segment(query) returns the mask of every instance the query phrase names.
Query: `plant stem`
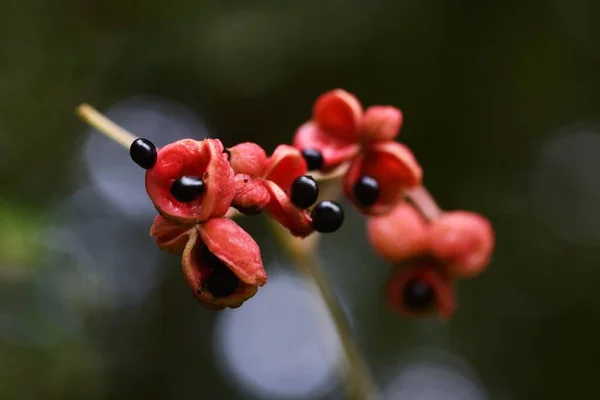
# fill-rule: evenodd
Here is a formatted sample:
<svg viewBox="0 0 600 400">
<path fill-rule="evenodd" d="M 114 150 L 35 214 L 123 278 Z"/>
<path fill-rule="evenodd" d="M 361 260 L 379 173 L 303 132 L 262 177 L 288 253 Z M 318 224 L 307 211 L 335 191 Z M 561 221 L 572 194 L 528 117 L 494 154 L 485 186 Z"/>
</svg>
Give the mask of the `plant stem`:
<svg viewBox="0 0 600 400">
<path fill-rule="evenodd" d="M 279 241 L 288 252 L 298 268 L 304 273 L 309 276 L 314 283 L 331 319 L 335 326 L 348 363 L 348 370 L 343 372 L 345 376 L 345 385 L 350 399 L 363 400 L 375 400 L 380 398 L 365 361 L 355 341 L 343 310 L 338 300 L 331 292 L 326 278 L 317 258 L 315 249 L 319 235 L 316 233 L 305 239 L 299 239 L 294 237 L 273 219 L 269 218 L 272 229 Z"/>
<path fill-rule="evenodd" d="M 136 140 L 136 136 L 126 130 L 107 118 L 90 105 L 86 104 L 82 104 L 76 108 L 76 114 L 86 122 L 93 127 L 116 142 L 127 148 Z"/>
<path fill-rule="evenodd" d="M 433 221 L 439 218 L 443 212 L 438 205 L 427 189 L 422 185 L 418 187 L 409 191 L 406 196 L 422 215 L 426 219 L 429 221 Z"/>
<path fill-rule="evenodd" d="M 379 396 L 364 360 L 358 347 L 353 338 L 350 327 L 340 304 L 334 295 L 329 291 L 328 284 L 314 251 L 318 240 L 317 233 L 303 240 L 294 237 L 286 230 L 273 220 L 269 219 L 272 223 L 273 231 L 294 260 L 299 268 L 313 280 L 321 298 L 328 311 L 337 331 L 349 365 L 349 370 L 346 376 L 346 387 L 350 398 L 358 400 L 377 400 Z M 100 132 L 128 149 L 137 137 L 110 120 L 88 104 L 83 104 L 76 108 L 77 115 Z M 340 177 L 345 171 L 348 165 L 343 165 L 326 175 L 319 174 L 315 177 L 322 181 L 332 180 Z M 229 217 L 234 217 L 240 213 L 230 208 Z M 336 188 L 337 192 L 335 198 L 339 193 L 339 188 Z"/>
</svg>

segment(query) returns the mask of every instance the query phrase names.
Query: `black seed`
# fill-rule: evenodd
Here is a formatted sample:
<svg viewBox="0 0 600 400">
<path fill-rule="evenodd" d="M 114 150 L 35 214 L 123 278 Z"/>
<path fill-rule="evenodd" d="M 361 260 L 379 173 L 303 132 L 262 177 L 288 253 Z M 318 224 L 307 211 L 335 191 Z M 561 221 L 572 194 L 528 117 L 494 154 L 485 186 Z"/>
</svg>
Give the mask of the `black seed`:
<svg viewBox="0 0 600 400">
<path fill-rule="evenodd" d="M 344 210 L 338 203 L 331 201 L 322 201 L 314 207 L 311 213 L 313 227 L 317 232 L 330 233 L 337 231 L 342 226 L 344 219 Z"/>
<path fill-rule="evenodd" d="M 210 291 L 214 297 L 226 297 L 234 293 L 237 289 L 239 285 L 239 280 L 235 274 L 214 254 L 209 249 L 207 246 L 203 246 L 200 253 L 200 260 L 203 265 L 213 270 L 204 282 L 203 287 Z"/>
<path fill-rule="evenodd" d="M 154 144 L 150 141 L 146 139 L 142 138 L 138 138 L 131 144 L 130 149 L 130 156 L 133 161 L 139 166 L 144 169 L 149 169 L 153 167 L 156 163 L 157 159 L 157 150 Z"/>
<path fill-rule="evenodd" d="M 312 149 L 304 149 L 301 153 L 307 164 L 309 171 L 322 169 L 324 161 L 322 155 L 319 151 Z"/>
<path fill-rule="evenodd" d="M 225 267 L 216 269 L 210 274 L 205 283 L 207 289 L 211 292 L 214 297 L 227 297 L 234 293 L 237 289 L 240 282 L 236 275 L 229 269 Z"/>
<path fill-rule="evenodd" d="M 355 184 L 353 190 L 353 194 L 356 201 L 360 204 L 365 207 L 369 207 L 376 203 L 379 197 L 380 192 L 380 188 L 379 183 L 376 179 L 370 176 L 362 176 Z"/>
<path fill-rule="evenodd" d="M 191 176 L 183 176 L 172 183 L 171 189 L 171 193 L 174 198 L 179 201 L 184 203 L 193 201 L 199 197 L 204 193 L 205 189 L 205 184 L 203 180 L 199 177 Z"/>
<path fill-rule="evenodd" d="M 317 182 L 310 176 L 300 176 L 294 180 L 290 188 L 290 198 L 293 204 L 302 209 L 305 209 L 313 205 L 317 200 L 319 192 L 319 187 Z"/>
<path fill-rule="evenodd" d="M 431 308 L 435 302 L 435 293 L 433 287 L 426 281 L 418 278 L 414 278 L 406 282 L 403 293 L 403 301 L 405 305 L 411 309 L 419 310 Z"/>
</svg>

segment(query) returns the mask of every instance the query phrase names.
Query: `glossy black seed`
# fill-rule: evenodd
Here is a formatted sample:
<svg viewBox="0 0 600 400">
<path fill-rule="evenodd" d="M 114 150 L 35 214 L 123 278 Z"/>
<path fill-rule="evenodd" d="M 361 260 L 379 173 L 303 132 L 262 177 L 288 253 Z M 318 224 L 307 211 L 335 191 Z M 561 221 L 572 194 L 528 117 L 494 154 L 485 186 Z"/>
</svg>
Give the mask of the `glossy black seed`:
<svg viewBox="0 0 600 400">
<path fill-rule="evenodd" d="M 435 304 L 435 294 L 434 289 L 431 284 L 422 279 L 414 278 L 405 283 L 403 294 L 403 302 L 409 309 L 420 310 L 430 308 Z"/>
<path fill-rule="evenodd" d="M 317 200 L 319 192 L 319 187 L 317 182 L 310 176 L 300 176 L 294 180 L 290 188 L 290 198 L 293 204 L 301 209 L 305 209 L 313 205 Z"/>
<path fill-rule="evenodd" d="M 378 181 L 374 177 L 364 175 L 355 184 L 353 190 L 353 194 L 356 201 L 360 204 L 365 207 L 369 207 L 376 203 L 379 197 L 380 191 L 380 186 Z"/>
<path fill-rule="evenodd" d="M 227 297 L 234 293 L 237 289 L 240 282 L 236 275 L 227 267 L 215 269 L 208 277 L 205 282 L 206 288 L 211 292 L 214 297 Z"/>
<path fill-rule="evenodd" d="M 322 168 L 324 163 L 323 156 L 319 151 L 312 149 L 304 149 L 301 153 L 307 164 L 309 171 L 318 170 Z"/>
<path fill-rule="evenodd" d="M 150 141 L 146 139 L 142 138 L 138 138 L 131 144 L 130 149 L 130 156 L 133 161 L 140 167 L 145 169 L 149 169 L 153 167 L 156 163 L 157 159 L 157 150 L 154 144 Z"/>
<path fill-rule="evenodd" d="M 315 206 L 312 211 L 311 214 L 313 228 L 318 232 L 325 233 L 331 233 L 337 231 L 342 226 L 344 219 L 344 210 L 338 203 L 331 201 L 322 201 Z"/>
<path fill-rule="evenodd" d="M 171 193 L 174 198 L 179 201 L 184 203 L 193 201 L 199 197 L 204 193 L 205 189 L 205 184 L 203 180 L 199 177 L 191 176 L 183 176 L 172 183 L 171 189 Z"/>
<path fill-rule="evenodd" d="M 231 270 L 214 254 L 209 250 L 207 246 L 203 246 L 200 252 L 200 260 L 203 265 L 213 270 L 206 279 L 203 286 L 212 293 L 214 297 L 226 297 L 234 293 L 237 289 L 239 285 L 239 280 Z"/>
</svg>

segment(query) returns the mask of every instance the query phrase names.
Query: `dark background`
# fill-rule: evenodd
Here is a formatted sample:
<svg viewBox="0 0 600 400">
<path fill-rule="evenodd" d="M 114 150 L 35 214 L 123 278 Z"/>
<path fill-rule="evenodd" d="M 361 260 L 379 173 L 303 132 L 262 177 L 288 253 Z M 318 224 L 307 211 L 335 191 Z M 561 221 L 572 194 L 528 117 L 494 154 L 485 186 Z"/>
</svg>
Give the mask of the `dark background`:
<svg viewBox="0 0 600 400">
<path fill-rule="evenodd" d="M 386 398 L 416 400 L 543 399 L 594 398 L 598 396 L 597 374 L 600 303 L 596 295 L 600 268 L 600 2 L 589 0 L 490 1 L 396 0 L 147 1 L 5 0 L 0 5 L 0 399 L 10 399 L 346 398 L 333 365 L 340 352 L 330 327 L 313 313 L 314 292 L 300 279 L 260 218 L 241 222 L 258 240 L 272 282 L 240 310 L 215 313 L 200 308 L 186 288 L 176 257 L 161 254 L 147 234 L 154 213 L 143 188 L 143 173 L 130 162 L 126 151 L 88 128 L 74 116 L 74 107 L 87 101 L 137 134 L 162 145 L 183 137 L 219 136 L 227 146 L 251 139 L 270 151 L 279 143 L 290 143 L 295 129 L 308 118 L 315 97 L 338 86 L 355 93 L 364 104 L 391 104 L 402 108 L 405 120 L 400 139 L 413 149 L 425 170 L 425 183 L 445 209 L 472 209 L 491 218 L 497 233 L 497 249 L 492 265 L 480 278 L 460 283 L 459 310 L 450 322 L 400 320 L 383 303 L 382 288 L 390 267 L 376 257 L 366 243 L 361 215 L 347 206 L 349 218 L 341 233 L 324 239 L 320 248 L 332 289 L 340 296 L 372 371 Z"/>
</svg>

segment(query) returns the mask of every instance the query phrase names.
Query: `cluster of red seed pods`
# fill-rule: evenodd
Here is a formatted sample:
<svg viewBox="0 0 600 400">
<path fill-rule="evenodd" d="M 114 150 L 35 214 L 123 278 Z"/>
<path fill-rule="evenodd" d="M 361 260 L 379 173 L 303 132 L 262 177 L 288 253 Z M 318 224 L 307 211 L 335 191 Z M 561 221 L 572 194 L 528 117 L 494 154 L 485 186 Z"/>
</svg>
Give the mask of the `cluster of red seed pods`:
<svg viewBox="0 0 600 400">
<path fill-rule="evenodd" d="M 148 140 L 140 138 L 131 143 L 130 156 L 139 166 L 147 170 L 145 180 L 147 192 L 158 212 L 150 231 L 160 249 L 180 254 L 186 281 L 201 304 L 210 309 L 237 308 L 267 282 L 259 247 L 252 237 L 228 217 L 232 208 L 247 216 L 265 212 L 297 237 L 303 238 L 315 232 L 329 233 L 337 231 L 343 223 L 344 211 L 338 203 L 327 200 L 316 204 L 320 185 L 310 174 L 342 171 L 342 187 L 345 195 L 368 219 L 367 227 L 369 242 L 380 255 L 396 266 L 388 284 L 388 303 L 405 315 L 417 316 L 437 313 L 444 317 L 450 316 L 455 308 L 453 283 L 456 279 L 471 277 L 482 271 L 489 262 L 494 243 L 492 227 L 485 218 L 470 212 L 448 212 L 433 220 L 427 220 L 405 200 L 409 192 L 422 185 L 422 170 L 411 151 L 395 140 L 402 123 L 402 114 L 397 108 L 389 106 L 373 106 L 364 110 L 354 95 L 339 89 L 321 95 L 314 104 L 312 119 L 299 127 L 292 145 L 279 145 L 270 156 L 256 143 L 242 143 L 226 149 L 218 139 L 181 140 L 158 149 Z"/>
<path fill-rule="evenodd" d="M 471 278 L 482 272 L 489 264 L 494 244 L 494 236 L 492 228 L 488 220 L 477 214 L 465 211 L 456 211 L 444 212 L 436 220 L 428 221 L 410 204 L 406 202 L 400 204 L 387 215 L 368 218 L 367 229 L 369 240 L 376 252 L 395 266 L 390 277 L 387 287 L 387 302 L 402 315 L 415 316 L 427 315 L 434 312 L 445 318 L 451 317 L 456 308 L 454 293 L 454 282 L 459 279 Z"/>
<path fill-rule="evenodd" d="M 279 146 L 271 157 L 267 157 L 263 149 L 254 143 L 244 143 L 226 150 L 218 139 L 207 139 L 200 141 L 184 139 L 158 149 L 147 139 L 139 138 L 130 145 L 130 156 L 139 166 L 147 170 L 145 181 L 147 192 L 159 214 L 155 219 L 150 231 L 158 246 L 165 251 L 181 254 L 183 271 L 188 284 L 201 304 L 211 309 L 235 308 L 254 295 L 267 281 L 259 248 L 253 238 L 226 215 L 231 206 L 246 214 L 255 214 L 264 210 L 296 236 L 305 237 L 314 232 L 334 232 L 342 225 L 344 217 L 343 209 L 336 202 L 324 201 L 315 205 L 310 213 L 306 210 L 316 203 L 318 192 L 318 183 L 306 175 L 307 165 L 299 150 L 289 146 Z"/>
<path fill-rule="evenodd" d="M 367 231 L 370 244 L 383 258 L 394 265 L 387 287 L 387 303 L 403 315 L 420 316 L 436 314 L 447 319 L 455 310 L 454 283 L 457 279 L 473 277 L 488 266 L 494 246 L 494 235 L 491 225 L 487 219 L 475 213 L 463 211 L 445 212 L 429 220 L 405 200 L 410 191 L 419 190 L 422 184 L 422 170 L 411 151 L 405 146 L 395 141 L 402 123 L 402 114 L 399 109 L 389 106 L 371 106 L 365 110 L 355 96 L 340 89 L 323 94 L 314 103 L 312 119 L 298 128 L 293 144 L 303 152 L 312 167 L 327 171 L 347 163 L 343 181 L 343 189 L 346 196 L 367 218 Z"/>
</svg>

